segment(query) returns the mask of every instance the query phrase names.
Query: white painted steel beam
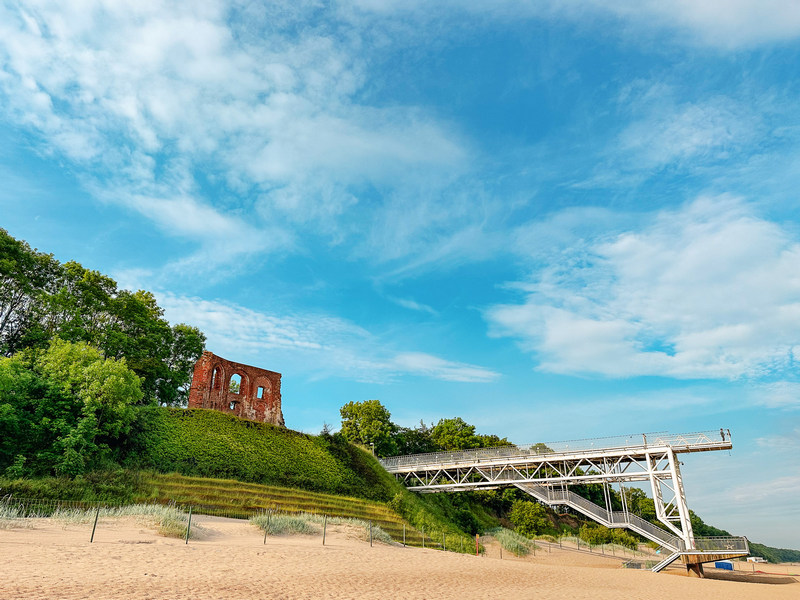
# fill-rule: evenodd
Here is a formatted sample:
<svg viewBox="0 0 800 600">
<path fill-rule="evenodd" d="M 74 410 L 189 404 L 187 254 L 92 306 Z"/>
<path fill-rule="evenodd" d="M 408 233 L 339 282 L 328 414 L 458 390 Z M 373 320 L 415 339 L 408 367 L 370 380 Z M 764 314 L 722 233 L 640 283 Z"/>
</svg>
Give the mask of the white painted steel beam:
<svg viewBox="0 0 800 600">
<path fill-rule="evenodd" d="M 381 459 L 384 467 L 412 491 L 424 493 L 461 491 L 516 486 L 547 504 L 568 506 L 608 527 L 626 527 L 677 552 L 697 551 L 683 485 L 678 454 L 732 449 L 732 441 L 728 430 L 677 435 L 661 433 L 535 445 L 477 449 L 460 452 L 443 452 Z M 664 525 L 662 529 L 630 513 L 624 498 L 624 483 L 649 481 L 658 520 Z M 602 484 L 605 507 L 599 506 L 569 490 L 569 485 Z M 614 511 L 611 505 L 610 484 L 619 484 L 623 499 L 623 511 Z M 727 544 L 742 545 L 741 538 L 729 538 Z"/>
</svg>

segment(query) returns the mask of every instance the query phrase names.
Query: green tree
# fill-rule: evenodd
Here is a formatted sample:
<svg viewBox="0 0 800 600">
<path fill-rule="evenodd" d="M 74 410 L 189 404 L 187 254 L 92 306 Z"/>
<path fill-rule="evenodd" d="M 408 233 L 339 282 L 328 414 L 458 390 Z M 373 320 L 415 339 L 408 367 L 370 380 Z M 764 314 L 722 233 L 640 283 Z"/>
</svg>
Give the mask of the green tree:
<svg viewBox="0 0 800 600">
<path fill-rule="evenodd" d="M 0 228 L 0 354 L 9 356 L 20 349 L 32 345 L 37 345 L 47 338 L 42 326 L 43 300 L 46 296 L 48 288 L 55 279 L 60 265 L 52 256 L 36 252 L 25 242 L 17 240 Z"/>
<path fill-rule="evenodd" d="M 492 434 L 487 435 L 485 434 L 477 434 L 477 441 L 478 447 L 486 448 L 491 447 L 512 446 L 515 445 L 506 438 L 500 438 L 499 436 Z"/>
<path fill-rule="evenodd" d="M 400 427 L 396 429 L 395 440 L 398 454 L 401 455 L 427 453 L 434 452 L 439 449 L 431 437 L 431 430 L 421 419 L 419 427 L 411 428 Z"/>
<path fill-rule="evenodd" d="M 436 445 L 443 450 L 450 451 L 456 451 L 480 447 L 480 439 L 475 433 L 475 426 L 469 424 L 459 417 L 449 419 L 442 419 L 431 429 L 431 438 Z"/>
<path fill-rule="evenodd" d="M 42 325 L 51 337 L 56 335 L 68 341 L 85 341 L 99 346 L 104 331 L 111 321 L 109 311 L 111 303 L 117 291 L 116 282 L 111 278 L 103 275 L 97 271 L 87 269 L 75 261 L 70 261 L 54 268 L 48 287 L 53 291 L 42 296 Z"/>
<path fill-rule="evenodd" d="M 541 505 L 537 503 L 525 500 L 516 500 L 512 505 L 509 517 L 517 532 L 528 537 L 532 537 L 545 531 L 550 524 L 545 508 Z"/>
<path fill-rule="evenodd" d="M 340 413 L 342 420 L 341 433 L 348 441 L 374 447 L 376 453 L 380 456 L 390 456 L 396 454 L 396 444 L 393 438 L 396 428 L 392 422 L 390 412 L 377 400 L 368 400 L 360 402 L 349 402 L 340 408 Z"/>
<path fill-rule="evenodd" d="M 0 355 L 9 356 L 24 348 L 46 348 L 50 340 L 56 337 L 72 342 L 87 342 L 99 348 L 107 358 L 126 359 L 129 368 L 142 378 L 142 387 L 147 400 L 157 399 L 166 405 L 182 405 L 185 401 L 194 363 L 203 351 L 205 339 L 200 330 L 183 324 L 172 327 L 163 317 L 163 312 L 150 292 L 119 290 L 113 279 L 72 261 L 62 264 L 49 255 L 34 250 L 26 243 L 15 239 L 0 228 Z"/>
<path fill-rule="evenodd" d="M 19 468 L 23 463 L 32 474 L 55 474 L 74 475 L 113 459 L 113 450 L 129 431 L 136 415 L 135 407 L 143 397 L 139 378 L 126 367 L 124 360 L 105 359 L 98 350 L 83 342 L 71 343 L 55 338 L 46 351 L 39 353 L 19 353 L 10 358 L 0 359 L 0 466 Z"/>
<path fill-rule="evenodd" d="M 655 523 L 660 524 L 657 519 L 655 508 L 654 501 L 646 495 L 644 491 L 638 488 L 630 487 L 624 489 L 624 492 L 628 509 L 632 513 L 648 521 Z"/>
<path fill-rule="evenodd" d="M 166 361 L 166 370 L 163 377 L 158 381 L 158 391 L 157 396 L 160 403 L 169 406 L 186 406 L 188 402 L 188 397 L 194 366 L 205 347 L 205 336 L 198 328 L 183 324 L 179 324 L 172 327 L 169 351 Z"/>
</svg>

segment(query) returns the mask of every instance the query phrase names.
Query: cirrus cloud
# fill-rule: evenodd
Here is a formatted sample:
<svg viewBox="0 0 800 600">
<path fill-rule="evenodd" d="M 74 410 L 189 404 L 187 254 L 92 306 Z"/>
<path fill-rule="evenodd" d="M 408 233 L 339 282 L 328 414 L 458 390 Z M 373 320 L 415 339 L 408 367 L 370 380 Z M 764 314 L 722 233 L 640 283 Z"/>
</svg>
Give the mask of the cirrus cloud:
<svg viewBox="0 0 800 600">
<path fill-rule="evenodd" d="M 527 294 L 524 303 L 492 306 L 485 314 L 495 336 L 512 336 L 537 357 L 539 370 L 561 373 L 580 373 L 619 377 L 655 375 L 683 378 L 734 378 L 790 375 L 800 356 L 800 245 L 785 229 L 754 214 L 742 201 L 728 197 L 701 198 L 681 209 L 661 211 L 642 229 L 600 238 L 536 272 L 533 278 L 516 286 Z"/>
<path fill-rule="evenodd" d="M 454 382 L 486 383 L 496 380 L 501 374 L 483 367 L 449 360 L 423 352 L 398 351 L 366 330 L 348 320 L 323 314 L 273 314 L 254 310 L 229 302 L 215 301 L 160 292 L 157 299 L 171 322 L 190 322 L 205 332 L 210 347 L 233 358 L 267 358 L 293 370 L 309 373 L 311 377 L 343 377 L 371 383 L 383 383 L 407 376 L 416 376 Z"/>
</svg>

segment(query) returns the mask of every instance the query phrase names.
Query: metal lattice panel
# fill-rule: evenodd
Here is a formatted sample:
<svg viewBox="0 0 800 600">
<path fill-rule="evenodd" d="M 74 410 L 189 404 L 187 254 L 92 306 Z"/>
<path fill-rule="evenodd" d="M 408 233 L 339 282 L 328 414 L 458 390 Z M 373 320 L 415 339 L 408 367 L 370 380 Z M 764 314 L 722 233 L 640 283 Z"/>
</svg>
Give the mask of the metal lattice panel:
<svg viewBox="0 0 800 600">
<path fill-rule="evenodd" d="M 674 435 L 665 433 L 542 444 L 477 449 L 459 452 L 444 452 L 386 458 L 380 462 L 410 490 L 422 493 L 491 489 L 514 485 L 545 504 L 567 506 L 608 527 L 626 527 L 676 552 L 707 552 L 695 542 L 689 516 L 677 454 L 732 449 L 732 443 L 729 430 Z M 622 493 L 623 511 L 616 511 L 611 508 L 610 485 L 617 484 L 621 492 L 625 483 L 650 482 L 657 518 L 664 528 L 658 527 L 629 512 Z M 602 484 L 604 493 L 605 508 L 569 491 L 569 485 Z M 728 546 L 740 549 L 747 546 L 745 538 L 724 538 Z"/>
</svg>

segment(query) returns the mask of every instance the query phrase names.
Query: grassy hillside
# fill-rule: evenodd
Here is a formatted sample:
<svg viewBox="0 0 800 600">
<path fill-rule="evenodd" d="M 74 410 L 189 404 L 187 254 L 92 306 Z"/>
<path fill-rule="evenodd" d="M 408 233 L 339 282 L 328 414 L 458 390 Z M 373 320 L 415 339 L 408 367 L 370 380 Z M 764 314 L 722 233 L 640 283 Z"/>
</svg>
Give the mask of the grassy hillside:
<svg viewBox="0 0 800 600">
<path fill-rule="evenodd" d="M 142 476 L 141 485 L 134 501 L 146 503 L 173 501 L 182 505 L 191 505 L 202 512 L 245 518 L 256 512 L 270 510 L 292 512 L 303 512 L 370 521 L 379 526 L 395 540 L 403 540 L 404 520 L 386 504 L 352 497 L 338 496 L 289 488 L 262 485 L 231 480 L 181 476 L 177 474 L 165 474 L 147 473 Z M 405 526 L 405 537 L 408 545 L 421 545 L 421 533 L 409 525 Z"/>
<path fill-rule="evenodd" d="M 144 411 L 124 453 L 123 464 L 131 468 L 153 470 L 164 473 L 175 472 L 185 475 L 229 479 L 386 501 L 393 497 L 395 490 L 388 488 L 380 466 L 368 455 L 344 441 L 334 437 L 313 436 L 266 424 L 240 419 L 234 416 L 212 410 L 159 408 Z"/>
<path fill-rule="evenodd" d="M 34 480 L 10 480 L 0 478 L 0 494 L 31 497 L 118 502 L 145 501 L 166 502 L 171 501 L 235 515 L 268 508 L 323 513 L 333 516 L 354 517 L 375 521 L 395 539 L 401 539 L 403 520 L 407 523 L 407 541 L 421 544 L 420 531 L 424 530 L 428 539 L 440 540 L 444 532 L 452 543 L 473 533 L 476 522 L 483 527 L 497 526 L 497 521 L 479 504 L 466 498 L 442 494 L 422 496 L 409 492 L 384 470 L 372 455 L 337 436 L 313 436 L 266 424 L 253 422 L 215 411 L 153 408 L 143 410 L 129 439 L 119 453 L 119 460 L 126 468 L 122 470 L 90 473 L 71 479 L 50 477 Z"/>
</svg>

